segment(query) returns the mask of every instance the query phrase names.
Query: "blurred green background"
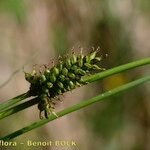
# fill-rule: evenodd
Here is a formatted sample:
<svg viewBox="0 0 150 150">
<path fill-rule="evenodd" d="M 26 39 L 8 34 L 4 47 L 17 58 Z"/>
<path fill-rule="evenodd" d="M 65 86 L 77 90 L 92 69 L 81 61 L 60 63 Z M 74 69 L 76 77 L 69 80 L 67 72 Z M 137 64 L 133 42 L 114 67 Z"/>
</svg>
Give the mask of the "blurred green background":
<svg viewBox="0 0 150 150">
<path fill-rule="evenodd" d="M 23 71 L 23 66 L 26 71 L 31 71 L 34 64 L 40 65 L 50 63 L 53 58 L 57 60 L 59 55 L 71 54 L 71 50 L 72 46 L 77 54 L 81 50 L 77 47 L 82 46 L 86 54 L 92 46 L 96 47 L 100 46 L 101 50 L 100 53 L 104 55 L 108 53 L 108 57 L 102 61 L 101 65 L 107 69 L 138 59 L 150 56 L 150 0 L 57 0 L 0 0 L 0 91 L 0 103 L 4 101 L 28 90 L 29 84 L 25 81 Z M 146 84 L 135 89 L 114 97 L 110 98 L 103 102 L 95 104 L 86 108 L 63 117 L 48 124 L 16 138 L 15 141 L 19 142 L 29 140 L 41 141 L 48 140 L 75 140 L 78 146 L 68 148 L 73 150 L 77 149 L 86 150 L 149 150 L 150 148 L 150 87 Z M 64 97 L 60 97 L 65 101 L 61 104 L 58 104 L 57 111 L 72 105 L 80 101 L 91 97 L 135 79 L 145 74 L 150 73 L 147 67 L 143 67 L 112 76 L 100 82 L 90 84 L 75 90 L 71 93 L 66 93 Z M 28 109 L 6 118 L 0 121 L 0 137 L 23 127 L 38 119 L 38 111 L 37 106 Z M 68 149 L 65 147 L 52 147 L 42 148 L 38 149 L 54 150 L 58 149 Z M 22 145 L 13 149 L 33 149 L 33 147 L 27 147 Z"/>
</svg>

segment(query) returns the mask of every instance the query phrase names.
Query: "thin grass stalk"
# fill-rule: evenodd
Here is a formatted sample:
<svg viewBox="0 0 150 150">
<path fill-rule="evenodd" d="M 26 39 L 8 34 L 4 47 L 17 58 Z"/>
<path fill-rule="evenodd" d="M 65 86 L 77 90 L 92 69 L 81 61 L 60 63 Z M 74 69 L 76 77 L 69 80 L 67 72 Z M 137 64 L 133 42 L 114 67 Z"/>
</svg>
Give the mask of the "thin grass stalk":
<svg viewBox="0 0 150 150">
<path fill-rule="evenodd" d="M 24 93 L 13 98 L 1 104 L 0 105 L 0 112 L 7 109 L 11 107 L 17 103 L 25 99 L 30 97 L 27 91 L 26 93 Z"/>
</svg>

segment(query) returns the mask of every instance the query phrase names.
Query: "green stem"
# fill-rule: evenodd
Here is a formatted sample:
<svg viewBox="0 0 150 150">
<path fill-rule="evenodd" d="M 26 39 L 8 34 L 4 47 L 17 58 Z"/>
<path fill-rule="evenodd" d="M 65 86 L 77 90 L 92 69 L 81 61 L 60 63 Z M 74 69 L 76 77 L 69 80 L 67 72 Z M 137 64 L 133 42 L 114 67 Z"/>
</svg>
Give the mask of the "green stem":
<svg viewBox="0 0 150 150">
<path fill-rule="evenodd" d="M 147 58 L 143 59 L 126 64 L 122 65 L 121 65 L 117 67 L 101 72 L 94 75 L 82 77 L 83 81 L 88 82 L 92 82 L 103 79 L 104 78 L 105 78 L 114 74 L 120 73 L 120 72 L 124 71 L 140 66 L 148 64 L 150 64 L 150 58 Z M 34 101 L 31 100 L 16 106 L 0 113 L 0 119 L 2 119 L 8 116 L 18 112 L 22 110 L 35 104 L 34 99 L 32 100 Z M 21 99 L 21 95 L 19 96 L 10 100 L 8 100 L 14 104 L 23 99 Z M 1 109 L 1 107 L 2 103 L 0 106 L 0 111 Z M 6 105 L 6 106 L 10 106 L 11 105 Z M 17 98 L 17 102 L 15 99 Z M 22 105 L 24 104 L 25 106 Z M 5 103 L 7 104 L 7 102 Z"/>
<path fill-rule="evenodd" d="M 18 102 L 27 98 L 30 97 L 27 91 L 26 93 L 24 93 L 20 95 L 18 95 L 18 96 L 11 99 L 1 104 L 0 105 L 0 112 L 6 109 L 7 109 L 12 106 Z"/>
<path fill-rule="evenodd" d="M 150 64 L 150 57 L 149 57 L 147 58 L 146 58 L 132 62 L 122 65 L 119 66 L 105 71 L 101 72 L 91 76 L 84 76 L 82 79 L 87 82 L 91 82 L 99 80 L 105 78 L 114 74 L 116 74 L 130 69 L 144 65 L 149 64 Z"/>
<path fill-rule="evenodd" d="M 30 100 L 25 102 L 13 107 L 13 108 L 8 109 L 2 112 L 0 112 L 0 120 L 8 116 L 18 112 L 25 109 L 38 103 L 38 102 L 37 98 L 34 98 Z"/>
<path fill-rule="evenodd" d="M 61 117 L 65 115 L 78 110 L 94 103 L 109 97 L 115 95 L 132 88 L 134 87 L 138 87 L 136 86 L 139 85 L 145 82 L 150 80 L 150 76 L 146 76 L 146 77 L 141 78 L 137 80 L 131 82 L 116 88 L 112 90 L 106 92 L 90 99 L 82 101 L 79 103 L 73 106 L 63 110 L 57 113 L 58 116 Z M 5 141 L 10 140 L 20 135 L 32 130 L 33 129 L 37 128 L 55 119 L 59 119 L 56 116 L 52 115 L 47 119 L 45 119 L 38 121 L 35 122 L 30 125 L 23 128 L 8 135 L 4 137 L 0 138 L 0 140 L 4 140 Z"/>
</svg>

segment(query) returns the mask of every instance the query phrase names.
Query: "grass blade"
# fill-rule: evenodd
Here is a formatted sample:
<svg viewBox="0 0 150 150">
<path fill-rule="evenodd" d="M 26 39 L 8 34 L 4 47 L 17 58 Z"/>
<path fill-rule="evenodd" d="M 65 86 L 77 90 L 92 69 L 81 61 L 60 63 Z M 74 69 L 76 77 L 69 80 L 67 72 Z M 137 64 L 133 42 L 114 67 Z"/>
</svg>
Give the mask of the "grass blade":
<svg viewBox="0 0 150 150">
<path fill-rule="evenodd" d="M 34 98 L 30 100 L 26 102 L 25 102 L 13 107 L 6 110 L 2 112 L 0 112 L 0 120 L 6 117 L 18 112 L 30 107 L 38 103 L 38 102 L 37 98 Z"/>
<path fill-rule="evenodd" d="M 25 99 L 29 97 L 29 95 L 27 91 L 26 93 L 24 93 L 13 98 L 1 104 L 0 105 L 0 112 L 7 109 L 15 104 L 20 101 Z"/>
</svg>

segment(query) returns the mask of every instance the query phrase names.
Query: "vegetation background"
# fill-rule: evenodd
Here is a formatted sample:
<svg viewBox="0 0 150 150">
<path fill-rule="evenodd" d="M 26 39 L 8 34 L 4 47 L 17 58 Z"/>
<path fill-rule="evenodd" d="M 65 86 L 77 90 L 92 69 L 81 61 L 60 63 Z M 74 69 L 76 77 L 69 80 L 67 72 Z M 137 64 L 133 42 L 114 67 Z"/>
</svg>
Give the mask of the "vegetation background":
<svg viewBox="0 0 150 150">
<path fill-rule="evenodd" d="M 150 56 L 150 0 L 144 0 L 79 0 L 43 0 L 1 0 L 0 3 L 0 91 L 0 103 L 27 91 L 30 85 L 25 81 L 23 71 L 23 66 L 26 71 L 31 71 L 34 64 L 40 65 L 49 63 L 53 58 L 57 61 L 58 55 L 71 54 L 71 48 L 75 47 L 74 51 L 78 54 L 79 50 L 78 46 L 85 47 L 85 54 L 93 45 L 94 47 L 101 46 L 101 54 L 108 54 L 108 58 L 102 61 L 101 65 L 107 69 L 138 59 Z M 58 119 L 40 128 L 34 130 L 16 138 L 15 141 L 21 142 L 29 139 L 38 141 L 51 140 L 73 140 L 77 142 L 79 149 L 86 150 L 92 149 L 97 150 L 101 149 L 106 150 L 150 150 L 150 112 L 149 89 L 148 85 L 141 86 L 131 91 L 111 98 L 104 102 L 95 104 L 91 106 Z M 58 105 L 56 110 L 60 110 L 64 108 L 72 105 L 84 99 L 86 99 L 135 79 L 144 74 L 148 74 L 148 69 L 145 67 L 137 69 L 112 76 L 94 84 L 93 83 L 75 90 L 71 93 L 67 93 L 61 98 L 65 101 Z M 21 128 L 38 119 L 38 114 L 37 105 L 26 110 L 1 120 L 0 125 L 0 136 L 4 135 Z M 15 149 L 27 149 L 27 147 L 21 145 Z M 47 150 L 53 150 L 57 147 L 48 147 Z M 73 147 L 70 149 L 77 149 Z"/>
</svg>

